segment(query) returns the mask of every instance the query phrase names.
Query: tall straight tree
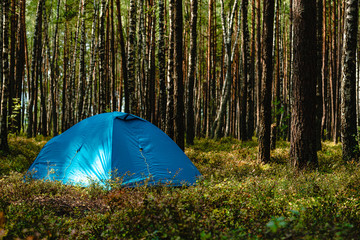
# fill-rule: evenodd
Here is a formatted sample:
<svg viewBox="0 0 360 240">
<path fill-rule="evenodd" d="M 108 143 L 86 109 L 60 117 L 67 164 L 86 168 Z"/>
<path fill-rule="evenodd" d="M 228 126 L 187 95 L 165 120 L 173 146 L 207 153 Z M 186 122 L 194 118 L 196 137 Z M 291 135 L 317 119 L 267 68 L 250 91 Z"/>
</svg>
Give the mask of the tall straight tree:
<svg viewBox="0 0 360 240">
<path fill-rule="evenodd" d="M 0 122 L 0 149 L 4 152 L 9 152 L 8 139 L 7 141 L 8 135 L 8 128 L 7 124 L 8 124 L 7 118 L 9 95 L 8 91 L 9 81 L 9 70 L 8 53 L 9 41 L 8 36 L 9 28 L 9 0 L 4 0 L 2 3 L 2 14 L 0 14 L 3 19 L 3 23 L 2 28 L 0 28 L 3 32 L 2 36 L 3 36 L 2 54 L 2 58 L 0 63 L 2 66 L 2 90 Z"/>
<path fill-rule="evenodd" d="M 100 19 L 99 40 L 99 60 L 100 62 L 99 67 L 100 65 L 99 74 L 99 86 L 100 90 L 99 95 L 99 112 L 101 113 L 105 112 L 107 107 L 106 96 L 106 92 L 107 76 L 106 72 L 107 64 L 105 57 L 106 53 L 105 44 L 105 22 L 107 7 L 107 2 L 106 0 L 102 0 L 101 2 L 100 15 Z"/>
<path fill-rule="evenodd" d="M 0 112 L 1 114 L 1 109 L 2 93 L 3 75 L 3 13 L 4 15 L 3 7 L 3 3 L 0 3 Z"/>
<path fill-rule="evenodd" d="M 174 78 L 173 80 L 174 74 L 173 75 L 174 69 L 174 26 L 175 22 L 174 15 L 174 0 L 169 0 L 169 32 L 168 57 L 167 90 L 167 98 L 166 121 L 166 133 L 170 138 L 174 139 L 174 85 Z"/>
<path fill-rule="evenodd" d="M 341 92 L 341 131 L 343 158 L 345 160 L 357 159 L 359 151 L 357 140 L 356 106 L 356 56 L 357 46 L 358 24 L 358 0 L 346 0 L 345 21 L 345 31 L 343 45 L 342 67 Z"/>
<path fill-rule="evenodd" d="M 164 6 L 164 2 L 163 0 L 159 0 L 158 2 L 159 14 L 159 37 L 158 44 L 159 48 L 158 53 L 159 75 L 159 116 L 160 118 L 159 125 L 161 129 L 165 130 L 166 122 L 166 102 L 167 98 L 166 91 L 166 68 L 165 53 L 164 24 L 164 15 L 165 11 Z"/>
<path fill-rule="evenodd" d="M 94 98 L 94 82 L 93 84 L 96 58 L 96 51 L 97 47 L 96 40 L 96 28 L 97 24 L 98 6 L 97 0 L 93 0 L 93 6 L 94 10 L 93 17 L 91 34 L 90 55 L 89 74 L 87 75 L 86 94 L 84 103 L 83 114 L 84 118 L 88 117 L 91 113 L 92 105 L 92 101 Z"/>
<path fill-rule="evenodd" d="M 85 13 L 86 7 L 85 3 L 86 4 L 85 0 L 81 0 L 81 13 L 80 38 L 80 57 L 79 78 L 79 85 L 78 89 L 79 89 L 78 103 L 77 110 L 78 108 L 77 117 L 77 121 L 81 121 L 83 118 L 83 110 L 85 94 L 86 71 L 85 62 L 86 46 L 85 17 L 86 19 Z"/>
<path fill-rule="evenodd" d="M 15 110 L 16 104 L 14 100 L 16 96 L 15 73 L 16 65 L 15 67 L 16 47 L 17 44 L 16 39 L 17 32 L 16 30 L 18 13 L 17 15 L 16 10 L 17 1 L 13 0 L 11 2 L 11 6 L 8 13 L 9 17 L 8 21 L 10 22 L 10 31 L 9 36 L 10 34 L 9 55 L 10 59 L 9 70 L 9 79 L 8 84 L 9 100 L 8 108 L 9 122 L 8 124 L 9 130 L 15 130 L 15 118 L 11 116 L 13 116 L 14 115 L 13 110 Z"/>
<path fill-rule="evenodd" d="M 274 20 L 274 0 L 268 0 L 264 2 L 264 22 L 263 37 L 262 50 L 263 62 L 261 89 L 259 103 L 259 133 L 258 131 L 259 139 L 259 148 L 258 157 L 261 161 L 266 163 L 270 161 L 270 146 L 271 104 L 272 82 L 272 75 L 273 77 L 272 68 L 273 65 L 272 60 L 273 28 Z"/>
<path fill-rule="evenodd" d="M 316 66 L 317 62 L 316 53 L 316 26 L 314 23 L 314 16 L 316 16 L 316 1 L 300 0 L 294 0 L 294 11 L 293 15 L 294 19 L 294 52 L 293 75 L 293 99 L 291 121 L 290 157 L 294 166 L 298 168 L 317 167 L 318 163 L 316 147 L 316 137 L 314 129 L 316 123 L 315 114 L 316 106 L 315 107 L 316 98 Z"/>
<path fill-rule="evenodd" d="M 53 38 L 53 51 L 51 61 L 51 69 L 50 67 L 51 73 L 50 75 L 51 85 L 50 89 L 51 93 L 51 97 L 52 113 L 53 131 L 53 135 L 56 136 L 58 135 L 57 115 L 56 94 L 56 80 L 55 73 L 56 69 L 55 68 L 57 56 L 56 51 L 57 53 L 57 41 L 58 29 L 58 25 L 60 14 L 60 0 L 57 1 L 56 19 L 55 32 Z"/>
<path fill-rule="evenodd" d="M 186 149 L 185 148 L 184 134 L 185 130 L 184 107 L 184 95 L 183 72 L 183 51 L 182 47 L 183 43 L 182 38 L 183 40 L 183 21 L 182 4 L 182 0 L 174 0 L 174 20 L 175 24 L 174 39 L 175 37 L 174 46 L 174 71 L 175 93 L 175 141 L 182 150 Z"/>
<path fill-rule="evenodd" d="M 36 135 L 36 112 L 37 110 L 36 105 L 36 101 L 37 81 L 39 73 L 38 71 L 39 67 L 39 56 L 41 56 L 41 46 L 42 26 L 42 22 L 43 10 L 44 0 L 39 0 L 37 8 L 37 12 L 35 22 L 35 27 L 33 45 L 32 53 L 31 70 L 31 78 L 27 80 L 32 82 L 30 84 L 29 94 L 28 117 L 28 122 L 27 137 L 31 137 Z"/>
<path fill-rule="evenodd" d="M 128 67 L 127 65 L 128 71 L 128 81 L 129 103 L 129 112 L 136 115 L 138 114 L 138 103 L 136 97 L 135 87 L 136 83 L 135 72 L 135 42 L 136 38 L 135 34 L 136 28 L 136 0 L 130 0 L 129 18 L 129 24 L 128 45 L 128 56 L 127 61 Z"/>
<path fill-rule="evenodd" d="M 240 99 L 240 110 L 241 108 L 240 117 L 240 127 L 239 125 L 240 133 L 240 139 L 244 141 L 249 139 L 249 135 L 247 129 L 247 125 L 246 118 L 248 113 L 247 110 L 248 91 L 249 71 L 250 58 L 249 49 L 249 41 L 248 16 L 248 0 L 242 0 L 241 4 L 242 38 L 241 45 L 242 43 L 242 75 L 243 73 L 242 89 Z"/>
<path fill-rule="evenodd" d="M 187 107 L 187 131 L 186 140 L 188 144 L 193 144 L 194 142 L 195 131 L 194 124 L 194 88 L 195 76 L 196 64 L 197 42 L 197 22 L 198 0 L 191 0 L 191 20 L 190 24 L 191 28 L 190 33 L 190 53 L 189 60 L 188 83 L 188 93 L 187 98 L 188 96 Z"/>
<path fill-rule="evenodd" d="M 129 102 L 128 83 L 128 77 L 127 60 L 126 56 L 125 43 L 122 24 L 121 17 L 120 0 L 116 0 L 117 10 L 119 39 L 120 44 L 121 56 L 121 62 L 122 74 L 124 86 L 125 109 L 125 112 L 129 112 Z M 118 99 L 120 99 L 119 108 L 120 110 L 121 108 L 121 98 Z M 121 91 L 119 94 L 121 95 Z"/>
<path fill-rule="evenodd" d="M 21 101 L 24 107 L 24 99 L 23 90 L 25 71 L 25 65 L 26 61 L 25 56 L 26 32 L 25 19 L 25 11 L 26 5 L 25 0 L 19 0 L 19 12 L 18 29 L 17 40 L 18 44 L 16 56 L 16 98 Z M 21 129 L 21 123 L 23 119 L 22 116 L 25 113 L 23 108 L 15 114 L 16 116 L 16 131 L 19 133 Z"/>
<path fill-rule="evenodd" d="M 220 138 L 223 134 L 224 120 L 227 107 L 230 96 L 232 81 L 232 64 L 234 56 L 235 51 L 232 47 L 233 27 L 234 23 L 235 13 L 238 4 L 238 0 L 235 0 L 233 6 L 230 10 L 230 12 L 227 17 L 225 17 L 224 2 L 225 1 L 221 0 L 221 14 L 224 46 L 225 50 L 226 57 L 226 70 L 225 79 L 224 83 L 222 87 L 221 99 L 220 101 L 219 108 L 217 111 L 216 117 L 212 127 L 212 133 L 211 133 L 214 138 Z M 237 42 L 237 37 L 240 31 L 237 31 L 234 46 L 236 46 Z"/>
</svg>

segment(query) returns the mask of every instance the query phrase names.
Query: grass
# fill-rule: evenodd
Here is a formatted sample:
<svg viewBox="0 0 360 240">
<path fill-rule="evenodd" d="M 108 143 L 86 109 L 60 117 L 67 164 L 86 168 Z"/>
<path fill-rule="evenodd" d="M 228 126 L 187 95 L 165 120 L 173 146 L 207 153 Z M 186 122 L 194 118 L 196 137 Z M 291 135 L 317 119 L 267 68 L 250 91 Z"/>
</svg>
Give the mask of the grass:
<svg viewBox="0 0 360 240">
<path fill-rule="evenodd" d="M 272 151 L 272 164 L 260 164 L 256 159 L 257 151 L 256 139 L 243 143 L 231 138 L 226 138 L 219 141 L 204 139 L 197 140 L 193 146 L 187 148 L 186 153 L 204 176 L 195 187 L 149 187 L 127 188 L 115 187 L 109 192 L 97 186 L 86 188 L 65 185 L 55 182 L 32 181 L 24 183 L 23 178 L 25 172 L 47 139 L 39 138 L 38 140 L 12 137 L 10 141 L 11 154 L 0 159 L 0 239 L 28 238 L 55 239 L 61 238 L 72 239 L 248 239 L 357 239 L 360 234 L 360 167 L 358 162 L 344 163 L 341 159 L 341 146 L 328 142 L 323 143 L 323 150 L 318 153 L 320 164 L 318 171 L 296 172 L 288 164 L 289 143 L 279 142 L 277 149 Z"/>
</svg>

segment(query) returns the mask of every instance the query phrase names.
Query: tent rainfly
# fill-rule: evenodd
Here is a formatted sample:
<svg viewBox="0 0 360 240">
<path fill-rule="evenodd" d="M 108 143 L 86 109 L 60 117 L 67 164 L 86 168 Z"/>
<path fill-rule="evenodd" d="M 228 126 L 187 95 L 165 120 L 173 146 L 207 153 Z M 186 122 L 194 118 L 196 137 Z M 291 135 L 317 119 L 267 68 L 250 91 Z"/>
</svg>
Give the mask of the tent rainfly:
<svg viewBox="0 0 360 240">
<path fill-rule="evenodd" d="M 52 180 L 60 181 L 66 184 L 72 184 L 84 186 L 89 186 L 93 181 L 103 185 L 109 180 L 120 178 L 123 186 L 135 186 L 144 184 L 153 185 L 159 185 L 170 184 L 171 186 L 194 185 L 201 174 L 180 148 L 167 135 L 154 125 L 144 119 L 130 114 L 119 112 L 113 112 L 92 116 L 78 123 L 60 135 L 53 138 L 45 145 L 29 169 L 30 176 L 35 179 Z"/>
</svg>

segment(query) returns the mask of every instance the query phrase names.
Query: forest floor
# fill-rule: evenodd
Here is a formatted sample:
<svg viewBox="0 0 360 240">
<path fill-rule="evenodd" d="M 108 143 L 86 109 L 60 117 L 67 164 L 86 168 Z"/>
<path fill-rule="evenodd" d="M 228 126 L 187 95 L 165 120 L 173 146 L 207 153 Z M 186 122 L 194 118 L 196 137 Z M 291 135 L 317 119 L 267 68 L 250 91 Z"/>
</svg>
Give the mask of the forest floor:
<svg viewBox="0 0 360 240">
<path fill-rule="evenodd" d="M 55 182 L 32 181 L 24 182 L 24 174 L 42 147 L 48 139 L 43 138 L 29 139 L 22 137 L 10 137 L 11 154 L 0 158 L 0 239 L 35 239 L 102 239 L 238 239 L 357 239 L 360 235 L 360 164 L 356 162 L 344 163 L 341 159 L 341 146 L 328 142 L 323 143 L 323 149 L 318 153 L 320 166 L 317 171 L 296 172 L 288 163 L 289 143 L 279 142 L 276 150 L 272 151 L 272 164 L 261 164 L 256 160 L 257 146 L 256 139 L 243 143 L 231 138 L 225 138 L 219 141 L 204 139 L 197 140 L 194 146 L 186 148 L 186 153 L 204 176 L 195 187 L 148 187 L 124 188 L 114 185 L 111 191 L 107 191 L 96 185 L 86 188 L 65 185 Z"/>
</svg>

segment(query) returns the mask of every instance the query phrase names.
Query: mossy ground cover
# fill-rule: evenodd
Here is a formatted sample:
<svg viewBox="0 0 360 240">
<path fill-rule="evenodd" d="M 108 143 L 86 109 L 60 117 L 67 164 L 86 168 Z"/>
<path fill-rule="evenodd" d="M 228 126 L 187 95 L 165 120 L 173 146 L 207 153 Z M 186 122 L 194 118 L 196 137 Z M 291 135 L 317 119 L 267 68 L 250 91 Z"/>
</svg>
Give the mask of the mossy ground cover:
<svg viewBox="0 0 360 240">
<path fill-rule="evenodd" d="M 0 158 L 0 238 L 9 239 L 30 237 L 44 239 L 225 239 L 357 239 L 360 234 L 360 164 L 355 162 L 345 163 L 341 160 L 341 146 L 327 142 L 323 143 L 323 149 L 319 154 L 320 167 L 317 171 L 297 172 L 288 165 L 289 143 L 279 142 L 277 149 L 272 151 L 272 164 L 262 164 L 257 161 L 257 139 L 243 143 L 231 138 L 226 138 L 219 141 L 205 139 L 197 140 L 193 146 L 187 148 L 186 153 L 203 175 L 195 187 L 151 187 L 123 188 L 114 184 L 112 190 L 108 191 L 96 185 L 86 188 L 65 185 L 55 182 L 32 181 L 24 182 L 24 174 L 47 139 L 40 138 L 31 140 L 19 137 L 10 139 L 11 154 Z"/>
</svg>

